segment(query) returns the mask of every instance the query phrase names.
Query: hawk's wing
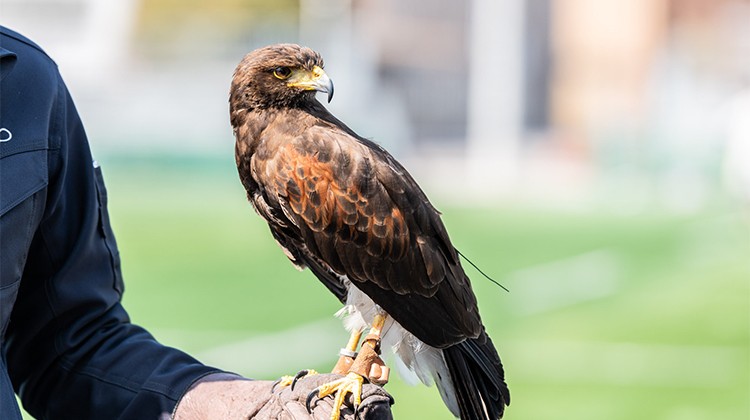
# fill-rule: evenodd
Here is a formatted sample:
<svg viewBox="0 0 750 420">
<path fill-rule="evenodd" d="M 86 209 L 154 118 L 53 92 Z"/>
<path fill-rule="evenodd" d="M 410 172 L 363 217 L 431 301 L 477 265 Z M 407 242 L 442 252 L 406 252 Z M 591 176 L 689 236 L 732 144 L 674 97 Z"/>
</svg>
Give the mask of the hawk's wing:
<svg viewBox="0 0 750 420">
<path fill-rule="evenodd" d="M 439 216 L 415 181 L 387 152 L 369 141 L 355 138 L 337 127 L 324 123 L 317 123 L 300 132 L 280 130 L 258 147 L 252 158 L 251 171 L 261 190 L 255 207 L 266 206 L 275 217 L 267 218 L 277 239 L 293 258 L 301 259 L 333 291 L 330 283 L 338 280 L 337 275 L 345 275 L 405 328 L 425 343 L 441 348 L 478 335 L 482 330 L 476 300 Z"/>
</svg>

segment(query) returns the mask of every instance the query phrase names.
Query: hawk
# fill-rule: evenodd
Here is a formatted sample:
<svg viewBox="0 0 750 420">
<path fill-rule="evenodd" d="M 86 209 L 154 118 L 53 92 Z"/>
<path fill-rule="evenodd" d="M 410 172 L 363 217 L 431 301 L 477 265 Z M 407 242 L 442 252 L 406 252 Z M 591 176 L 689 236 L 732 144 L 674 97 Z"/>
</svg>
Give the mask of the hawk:
<svg viewBox="0 0 750 420">
<path fill-rule="evenodd" d="M 356 403 L 363 381 L 386 382 L 388 370 L 377 356 L 381 347 L 391 349 L 425 384 L 435 383 L 446 405 L 454 415 L 463 419 L 499 419 L 510 401 L 501 361 L 480 319 L 476 298 L 439 214 L 407 170 L 378 144 L 362 137 L 330 113 L 315 97 L 317 92 L 327 93 L 329 103 L 335 91 L 318 52 L 293 44 L 276 44 L 252 51 L 243 58 L 234 72 L 230 93 L 230 118 L 236 140 L 235 153 L 239 176 L 254 210 L 267 221 L 273 236 L 296 268 L 308 268 L 344 305 L 345 326 L 353 333 L 334 371 L 347 375 L 343 379 L 319 388 L 309 399 L 335 393 L 337 405 L 331 417 L 336 419 L 345 395 L 352 392 Z M 357 354 L 361 332 L 371 327 Z"/>
</svg>

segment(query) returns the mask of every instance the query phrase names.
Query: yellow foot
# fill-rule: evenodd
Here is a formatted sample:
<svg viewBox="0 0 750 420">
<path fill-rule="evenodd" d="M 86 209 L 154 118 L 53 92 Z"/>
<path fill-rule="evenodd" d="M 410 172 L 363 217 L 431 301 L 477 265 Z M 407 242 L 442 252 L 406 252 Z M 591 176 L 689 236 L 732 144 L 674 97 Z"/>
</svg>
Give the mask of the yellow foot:
<svg viewBox="0 0 750 420">
<path fill-rule="evenodd" d="M 287 375 L 283 375 L 280 379 L 276 381 L 272 387 L 272 393 L 276 388 L 278 386 L 282 387 L 291 386 L 291 389 L 294 389 L 294 386 L 298 380 L 307 376 L 317 375 L 319 373 L 312 369 L 300 370 L 295 376 Z"/>
<path fill-rule="evenodd" d="M 362 390 L 364 379 L 361 375 L 351 372 L 344 377 L 329 383 L 321 385 L 310 393 L 307 398 L 306 405 L 308 412 L 312 413 L 311 406 L 311 402 L 314 397 L 323 398 L 329 395 L 335 394 L 332 413 L 331 414 L 331 420 L 339 420 L 340 414 L 340 410 L 344 403 L 347 394 L 351 393 L 355 412 L 361 403 Z"/>
</svg>

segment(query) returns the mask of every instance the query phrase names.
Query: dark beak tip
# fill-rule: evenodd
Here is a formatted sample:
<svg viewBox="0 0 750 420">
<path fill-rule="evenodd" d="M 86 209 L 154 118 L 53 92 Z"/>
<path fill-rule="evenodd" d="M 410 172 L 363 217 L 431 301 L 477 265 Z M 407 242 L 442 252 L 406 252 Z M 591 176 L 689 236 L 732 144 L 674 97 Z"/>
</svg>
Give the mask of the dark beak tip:
<svg viewBox="0 0 750 420">
<path fill-rule="evenodd" d="M 331 81 L 329 88 L 327 98 L 327 102 L 330 103 L 333 97 L 334 93 L 334 87 L 332 82 Z"/>
</svg>

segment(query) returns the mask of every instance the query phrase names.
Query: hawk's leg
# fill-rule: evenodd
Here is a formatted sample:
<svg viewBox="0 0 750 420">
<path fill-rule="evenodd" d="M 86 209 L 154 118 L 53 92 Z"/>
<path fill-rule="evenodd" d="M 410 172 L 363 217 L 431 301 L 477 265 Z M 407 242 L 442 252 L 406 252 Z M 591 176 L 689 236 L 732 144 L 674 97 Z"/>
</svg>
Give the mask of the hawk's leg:
<svg viewBox="0 0 750 420">
<path fill-rule="evenodd" d="M 363 341 L 359 352 L 351 363 L 346 361 L 342 364 L 343 354 L 334 369 L 334 373 L 346 373 L 345 377 L 329 383 L 321 385 L 308 395 L 307 402 L 308 411 L 310 411 L 310 403 L 314 397 L 322 398 L 326 396 L 336 394 L 331 415 L 331 420 L 338 420 L 340 416 L 340 410 L 347 395 L 351 393 L 355 411 L 361 403 L 362 386 L 367 381 L 379 385 L 383 385 L 388 382 L 389 370 L 380 357 L 380 338 L 387 315 L 379 312 L 373 320 L 371 329 Z M 347 348 L 356 348 L 356 344 L 359 340 L 359 335 L 352 334 Z M 341 370 L 343 366 L 348 363 L 348 370 Z"/>
<path fill-rule="evenodd" d="M 332 371 L 334 373 L 344 375 L 346 374 L 357 356 L 357 347 L 362 334 L 362 330 L 358 330 L 353 331 L 345 348 L 343 348 L 339 351 L 340 356 Z"/>
<path fill-rule="evenodd" d="M 380 309 L 373 319 L 371 328 L 368 334 L 363 341 L 361 346 L 360 351 L 349 370 L 349 372 L 357 373 L 371 382 L 377 385 L 385 385 L 388 381 L 389 373 L 389 369 L 380 357 L 380 341 L 383 327 L 388 316 Z"/>
</svg>

